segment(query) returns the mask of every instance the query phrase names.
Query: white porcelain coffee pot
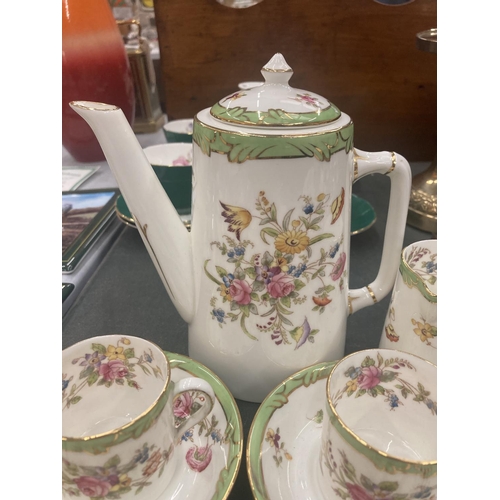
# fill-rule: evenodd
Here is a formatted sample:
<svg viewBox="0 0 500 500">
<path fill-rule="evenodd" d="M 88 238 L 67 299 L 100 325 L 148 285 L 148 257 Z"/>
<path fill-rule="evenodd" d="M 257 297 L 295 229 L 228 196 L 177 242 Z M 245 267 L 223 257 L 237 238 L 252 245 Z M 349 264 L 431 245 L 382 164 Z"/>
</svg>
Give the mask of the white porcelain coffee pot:
<svg viewBox="0 0 500 500">
<path fill-rule="evenodd" d="M 233 93 L 195 116 L 193 134 L 193 192 L 191 234 L 187 231 L 148 162 L 133 132 L 120 109 L 112 105 L 80 101 L 71 103 L 72 108 L 84 118 L 94 130 L 151 257 L 178 312 L 189 325 L 189 355 L 208 366 L 223 379 L 236 398 L 260 403 L 278 383 L 299 369 L 322 361 L 340 359 L 344 354 L 347 316 L 382 299 L 392 289 L 399 263 L 411 187 L 411 173 L 407 160 L 393 152 L 369 153 L 353 148 L 353 124 L 350 118 L 325 98 L 311 92 L 291 88 L 288 83 L 293 72 L 281 54 L 277 54 L 263 67 L 264 85 L 252 89 Z M 362 288 L 349 290 L 349 268 L 351 200 L 353 182 L 368 174 L 386 174 L 391 180 L 390 200 L 382 258 L 376 279 Z"/>
</svg>

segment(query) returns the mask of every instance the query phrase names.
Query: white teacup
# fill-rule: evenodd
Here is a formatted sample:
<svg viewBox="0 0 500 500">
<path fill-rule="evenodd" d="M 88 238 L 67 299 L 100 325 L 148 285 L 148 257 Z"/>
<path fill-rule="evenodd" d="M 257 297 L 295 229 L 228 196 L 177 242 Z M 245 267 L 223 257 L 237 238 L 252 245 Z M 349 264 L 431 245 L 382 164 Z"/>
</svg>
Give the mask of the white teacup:
<svg viewBox="0 0 500 500">
<path fill-rule="evenodd" d="M 399 272 L 397 276 L 379 345 L 382 348 L 393 348 L 415 354 L 437 364 L 437 239 L 419 241 L 408 246 L 402 251 Z"/>
<path fill-rule="evenodd" d="M 317 476 L 324 498 L 365 499 L 394 498 L 435 500 L 437 481 L 437 438 L 436 366 L 426 360 L 408 353 L 389 349 L 369 349 L 346 356 L 333 367 L 327 382 L 326 417 L 323 421 L 323 425 L 319 472 Z"/>
<path fill-rule="evenodd" d="M 62 481 L 63 497 L 141 499 L 156 500 L 168 485 L 175 470 L 178 455 L 175 451 L 185 431 L 198 423 L 211 412 L 215 399 L 213 389 L 206 381 L 193 377 L 186 378 L 174 384 L 170 377 L 170 366 L 165 353 L 157 346 L 146 340 L 131 336 L 111 335 L 86 339 L 66 349 L 62 353 L 63 386 L 62 397 Z"/>
</svg>

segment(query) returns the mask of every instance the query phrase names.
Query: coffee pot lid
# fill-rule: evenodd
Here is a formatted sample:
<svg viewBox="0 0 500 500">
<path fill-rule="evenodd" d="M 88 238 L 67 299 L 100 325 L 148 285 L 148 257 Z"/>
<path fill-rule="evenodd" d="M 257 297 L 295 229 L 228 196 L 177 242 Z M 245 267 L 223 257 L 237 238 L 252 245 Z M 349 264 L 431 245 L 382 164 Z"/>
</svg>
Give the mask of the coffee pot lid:
<svg viewBox="0 0 500 500">
<path fill-rule="evenodd" d="M 332 103 L 323 97 L 311 92 L 297 89 L 289 86 L 288 82 L 293 74 L 293 70 L 286 62 L 282 54 L 278 53 L 260 70 L 265 80 L 263 84 L 245 91 L 241 90 L 222 99 L 211 108 L 210 113 L 216 119 L 227 123 L 252 127 L 278 128 L 285 127 L 302 127 L 323 125 L 336 121 L 341 115 L 340 110 Z"/>
</svg>

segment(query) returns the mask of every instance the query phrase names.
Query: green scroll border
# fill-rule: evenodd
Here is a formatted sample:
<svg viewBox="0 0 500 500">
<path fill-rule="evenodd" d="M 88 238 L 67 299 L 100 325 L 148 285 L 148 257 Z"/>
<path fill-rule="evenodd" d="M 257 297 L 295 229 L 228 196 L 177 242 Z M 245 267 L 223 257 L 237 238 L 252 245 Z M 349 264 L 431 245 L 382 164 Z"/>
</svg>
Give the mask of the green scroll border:
<svg viewBox="0 0 500 500">
<path fill-rule="evenodd" d="M 250 430 L 247 447 L 247 470 L 250 483 L 253 494 L 256 500 L 267 500 L 270 498 L 266 490 L 261 461 L 261 446 L 264 440 L 265 433 L 269 422 L 275 411 L 288 403 L 290 395 L 296 390 L 302 387 L 308 387 L 319 380 L 323 380 L 327 378 L 336 362 L 325 362 L 304 369 L 298 372 L 281 384 L 271 392 L 261 405 L 255 416 Z"/>
<path fill-rule="evenodd" d="M 131 438 L 137 439 L 154 424 L 164 408 L 173 389 L 174 385 L 169 383 L 166 389 L 154 405 L 153 409 L 136 419 L 130 424 L 126 425 L 120 430 L 116 432 L 107 433 L 95 438 L 67 438 L 62 440 L 62 450 L 72 452 L 84 452 L 96 455 L 107 452 L 110 447 L 117 445 Z"/>
<path fill-rule="evenodd" d="M 399 271 L 401 274 L 403 282 L 410 288 L 416 287 L 425 299 L 431 303 L 437 304 L 437 294 L 431 292 L 424 282 L 422 278 L 413 271 L 408 265 L 404 259 L 402 254 L 400 262 Z"/>
<path fill-rule="evenodd" d="M 203 153 L 210 157 L 212 153 L 227 155 L 229 163 L 242 163 L 248 160 L 292 158 L 314 158 L 320 161 L 329 162 L 334 153 L 343 150 L 347 153 L 353 149 L 353 123 L 349 122 L 346 126 L 335 130 L 313 134 L 281 135 L 269 135 L 232 132 L 208 126 L 195 117 L 193 131 L 193 142 L 197 144 Z"/>
<path fill-rule="evenodd" d="M 331 103 L 327 108 L 305 113 L 296 113 L 290 112 L 280 109 L 270 109 L 267 111 L 250 111 L 245 107 L 236 107 L 228 108 L 217 102 L 211 109 L 210 113 L 214 117 L 230 123 L 257 126 L 286 126 L 288 127 L 299 126 L 320 125 L 330 123 L 338 119 L 341 115 L 340 110 Z"/>
</svg>

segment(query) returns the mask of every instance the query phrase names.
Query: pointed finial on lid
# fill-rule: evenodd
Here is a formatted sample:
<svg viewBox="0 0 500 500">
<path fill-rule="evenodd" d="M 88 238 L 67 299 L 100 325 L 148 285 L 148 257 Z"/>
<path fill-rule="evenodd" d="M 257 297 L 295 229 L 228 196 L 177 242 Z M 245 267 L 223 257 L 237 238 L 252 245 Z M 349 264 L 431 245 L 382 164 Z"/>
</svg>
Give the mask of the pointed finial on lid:
<svg viewBox="0 0 500 500">
<path fill-rule="evenodd" d="M 265 79 L 266 83 L 276 83 L 287 84 L 291 77 L 293 73 L 293 69 L 289 66 L 281 53 L 276 53 L 270 60 L 262 69 L 261 72 Z"/>
</svg>

